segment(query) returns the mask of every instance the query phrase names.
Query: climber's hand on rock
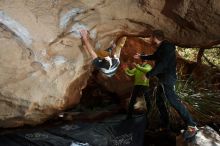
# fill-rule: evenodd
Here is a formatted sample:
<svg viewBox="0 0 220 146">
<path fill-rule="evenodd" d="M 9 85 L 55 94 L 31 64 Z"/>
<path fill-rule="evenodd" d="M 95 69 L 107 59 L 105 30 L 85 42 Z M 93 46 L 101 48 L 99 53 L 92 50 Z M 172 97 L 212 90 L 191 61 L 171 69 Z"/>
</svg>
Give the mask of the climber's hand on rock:
<svg viewBox="0 0 220 146">
<path fill-rule="evenodd" d="M 80 30 L 80 33 L 83 40 L 87 40 L 88 38 L 88 31 L 86 30 Z"/>
</svg>

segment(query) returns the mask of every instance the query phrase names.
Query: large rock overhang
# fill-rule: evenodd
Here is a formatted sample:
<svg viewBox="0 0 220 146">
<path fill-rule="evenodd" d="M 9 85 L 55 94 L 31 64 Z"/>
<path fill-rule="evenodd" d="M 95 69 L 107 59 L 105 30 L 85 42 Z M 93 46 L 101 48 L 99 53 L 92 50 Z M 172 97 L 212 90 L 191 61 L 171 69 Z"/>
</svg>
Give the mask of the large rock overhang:
<svg viewBox="0 0 220 146">
<path fill-rule="evenodd" d="M 55 113 L 75 105 L 79 103 L 81 95 L 81 90 L 86 86 L 86 82 L 89 77 L 92 70 L 90 62 L 91 58 L 82 50 L 79 29 L 86 29 L 90 31 L 90 37 L 95 49 L 98 50 L 107 48 L 111 41 L 115 41 L 121 36 L 125 35 L 130 36 L 148 36 L 153 29 L 163 29 L 168 39 L 181 46 L 198 47 L 204 48 L 219 44 L 220 38 L 219 26 L 220 22 L 220 2 L 216 0 L 203 1 L 199 0 L 182 0 L 177 2 L 173 0 L 141 0 L 137 1 L 129 0 L 81 0 L 77 1 L 67 0 L 12 0 L 8 1 L 4 0 L 0 2 L 0 40 L 1 44 L 0 49 L 0 105 L 1 109 L 0 116 L 0 127 L 14 127 L 26 124 L 34 125 L 42 122 Z"/>
</svg>

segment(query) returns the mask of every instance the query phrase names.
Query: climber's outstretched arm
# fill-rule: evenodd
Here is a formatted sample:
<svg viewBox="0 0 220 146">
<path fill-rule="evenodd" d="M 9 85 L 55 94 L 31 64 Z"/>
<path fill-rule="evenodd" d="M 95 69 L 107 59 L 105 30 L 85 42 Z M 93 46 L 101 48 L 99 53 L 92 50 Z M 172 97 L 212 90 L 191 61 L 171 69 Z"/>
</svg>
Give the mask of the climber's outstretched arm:
<svg viewBox="0 0 220 146">
<path fill-rule="evenodd" d="M 87 30 L 80 30 L 80 33 L 82 37 L 82 40 L 85 45 L 86 46 L 82 48 L 88 49 L 87 50 L 92 57 L 94 59 L 98 57 L 94 50 L 93 49 L 92 45 L 90 43 L 88 38 L 88 34 Z"/>
</svg>

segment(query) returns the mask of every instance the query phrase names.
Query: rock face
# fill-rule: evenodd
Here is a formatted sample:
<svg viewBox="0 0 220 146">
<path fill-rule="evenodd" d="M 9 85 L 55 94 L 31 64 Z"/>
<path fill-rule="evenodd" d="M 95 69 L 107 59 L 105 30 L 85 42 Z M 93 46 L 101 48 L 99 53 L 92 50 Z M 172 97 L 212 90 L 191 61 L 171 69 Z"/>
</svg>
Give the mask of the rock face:
<svg viewBox="0 0 220 146">
<path fill-rule="evenodd" d="M 0 7 L 0 90 L 0 127 L 13 127 L 20 126 L 24 124 L 37 124 L 42 122 L 59 110 L 65 109 L 79 103 L 81 90 L 84 87 L 92 69 L 90 62 L 91 58 L 82 50 L 79 29 L 86 29 L 90 31 L 90 38 L 96 50 L 103 49 L 109 46 L 110 42 L 115 40 L 122 35 L 139 36 L 147 35 L 152 29 L 156 28 L 163 29 L 169 39 L 181 45 L 188 46 L 198 46 L 205 47 L 218 44 L 220 40 L 219 26 L 220 22 L 220 2 L 217 0 L 209 0 L 205 1 L 197 0 L 182 0 L 177 2 L 173 0 L 141 0 L 137 1 L 129 0 L 94 0 L 90 1 L 84 0 L 75 1 L 71 0 L 0 0 Z"/>
</svg>

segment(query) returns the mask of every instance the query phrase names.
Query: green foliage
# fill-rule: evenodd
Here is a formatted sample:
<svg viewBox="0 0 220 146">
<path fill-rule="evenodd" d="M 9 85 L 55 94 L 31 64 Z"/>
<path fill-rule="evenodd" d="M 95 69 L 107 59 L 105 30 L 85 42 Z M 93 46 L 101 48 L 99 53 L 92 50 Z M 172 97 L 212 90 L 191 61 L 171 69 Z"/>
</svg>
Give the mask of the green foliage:
<svg viewBox="0 0 220 146">
<path fill-rule="evenodd" d="M 178 74 L 179 79 L 178 80 L 175 88 L 176 92 L 179 96 L 184 102 L 187 106 L 189 110 L 193 113 L 193 115 L 196 119 L 204 122 L 205 121 L 212 121 L 212 120 L 216 121 L 220 121 L 220 91 L 218 90 L 216 91 L 202 88 L 202 90 L 198 90 L 196 87 L 196 83 L 200 81 L 195 81 L 193 80 L 191 75 L 188 76 L 188 78 L 183 80 L 181 76 L 181 68 L 178 73 L 179 75 Z M 202 63 L 205 64 L 210 65 L 210 63 L 216 65 L 214 66 L 220 67 L 220 49 L 218 48 L 215 48 L 211 49 L 205 49 L 202 59 Z M 197 55 L 200 49 L 196 48 L 185 48 L 177 47 L 177 51 L 180 56 L 187 60 L 193 61 L 196 62 L 197 60 Z"/>
<path fill-rule="evenodd" d="M 177 51 L 181 57 L 182 57 L 187 60 L 194 61 L 196 61 L 197 56 L 199 49 L 197 48 L 185 48 L 177 47 Z"/>
<path fill-rule="evenodd" d="M 219 67 L 220 67 L 220 48 L 215 48 L 211 49 L 206 49 L 204 53 L 204 55 L 210 62 Z M 207 65 L 207 60 L 206 62 L 204 58 L 203 59 L 203 63 L 204 61 Z"/>
<path fill-rule="evenodd" d="M 199 53 L 199 48 L 185 48 L 177 47 L 177 51 L 180 56 L 187 60 L 188 60 L 196 62 L 198 51 Z M 220 49 L 218 48 L 214 48 L 210 49 L 206 49 L 205 48 L 204 55 L 208 60 L 210 62 L 216 66 L 220 67 Z M 204 59 L 206 58 L 202 57 L 202 63 L 209 65 L 209 63 Z"/>
<path fill-rule="evenodd" d="M 176 86 L 175 90 L 178 95 L 188 106 L 189 109 L 190 107 L 190 111 L 193 111 L 194 115 L 195 116 L 197 120 L 207 121 L 218 120 L 216 121 L 220 120 L 220 114 L 219 116 L 220 110 L 220 96 L 219 91 L 213 91 L 205 89 L 201 90 L 198 90 L 194 89 L 194 85 L 193 81 L 189 79 L 185 80 L 178 80 Z"/>
</svg>

